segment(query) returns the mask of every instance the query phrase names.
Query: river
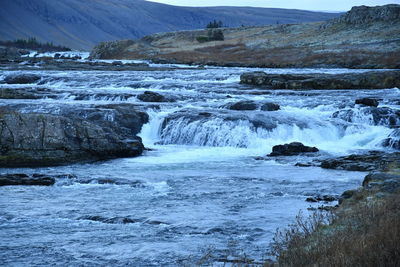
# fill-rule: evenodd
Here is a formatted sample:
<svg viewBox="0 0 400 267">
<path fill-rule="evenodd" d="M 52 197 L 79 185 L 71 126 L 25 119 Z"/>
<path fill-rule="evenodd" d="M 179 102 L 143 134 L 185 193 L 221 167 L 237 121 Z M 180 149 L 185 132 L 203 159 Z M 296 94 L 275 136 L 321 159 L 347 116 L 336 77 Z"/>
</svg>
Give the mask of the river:
<svg viewBox="0 0 400 267">
<path fill-rule="evenodd" d="M 305 202 L 306 197 L 316 195 L 339 195 L 345 190 L 358 187 L 366 173 L 322 169 L 318 167 L 295 167 L 296 162 L 308 163 L 320 158 L 344 155 L 354 152 L 386 149 L 380 145 L 392 130 L 383 123 L 376 126 L 366 108 L 354 104 L 354 99 L 362 97 L 375 97 L 381 99 L 380 106 L 398 109 L 399 89 L 375 90 L 341 90 L 311 91 L 259 90 L 239 84 L 239 75 L 251 69 L 238 68 L 206 67 L 201 69 L 178 65 L 181 69 L 149 71 L 44 71 L 39 68 L 20 72 L 35 73 L 46 77 L 43 83 L 31 86 L 49 89 L 54 97 L 32 100 L 0 100 L 1 105 L 28 103 L 27 111 L 56 112 L 59 106 L 86 106 L 109 103 L 136 103 L 149 114 L 150 119 L 139 134 L 148 150 L 140 157 L 58 167 L 14 169 L 0 168 L 0 173 L 40 173 L 54 175 L 70 175 L 60 179 L 51 187 L 19 186 L 0 187 L 0 260 L 2 266 L 157 266 L 195 265 L 201 259 L 223 265 L 218 258 L 236 259 L 246 257 L 260 262 L 267 257 L 268 247 L 277 228 L 282 228 L 293 222 L 300 209 L 306 215 L 308 207 L 316 207 L 321 204 Z M 273 145 L 288 143 L 293 141 L 318 147 L 321 152 L 307 156 L 255 159 L 270 153 Z M 237 111 L 227 109 L 227 105 L 240 100 L 253 100 L 260 103 L 268 101 L 279 104 L 282 108 L 277 111 Z M 339 73 L 365 71 L 341 69 L 257 69 L 275 73 Z M 157 92 L 176 101 L 163 103 L 142 103 L 134 96 L 147 90 Z M 352 110 L 350 121 L 334 113 Z M 5 70 L 0 73 L 1 78 L 17 71 Z M 19 86 L 0 84 L 1 87 L 14 88 Z M 122 182 L 100 183 L 105 179 Z"/>
</svg>

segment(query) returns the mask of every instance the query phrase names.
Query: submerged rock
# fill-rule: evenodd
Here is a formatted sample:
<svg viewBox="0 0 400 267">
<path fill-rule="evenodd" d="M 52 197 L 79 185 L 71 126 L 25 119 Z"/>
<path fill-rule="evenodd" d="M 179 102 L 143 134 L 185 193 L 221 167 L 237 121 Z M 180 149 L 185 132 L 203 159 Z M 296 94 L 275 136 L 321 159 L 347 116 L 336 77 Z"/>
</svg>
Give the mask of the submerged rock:
<svg viewBox="0 0 400 267">
<path fill-rule="evenodd" d="M 19 74 L 15 75 L 11 75 L 7 76 L 4 80 L 5 83 L 10 84 L 27 84 L 34 83 L 41 79 L 41 76 L 40 76 L 33 74 Z"/>
<path fill-rule="evenodd" d="M 275 111 L 280 109 L 280 105 L 270 102 L 266 102 L 268 103 L 265 103 L 261 106 L 261 110 L 264 111 Z"/>
<path fill-rule="evenodd" d="M 79 119 L 72 119 L 57 115 L 41 114 L 26 114 L 14 112 L 8 113 L 0 113 L 0 166 L 5 167 L 25 167 L 48 166 L 115 158 L 137 156 L 141 154 L 144 148 L 140 140 L 129 140 L 125 139 L 110 129 L 103 128 L 90 122 Z"/>
<path fill-rule="evenodd" d="M 348 109 L 344 110 L 340 110 L 332 114 L 332 118 L 339 118 L 345 121 L 350 122 L 356 122 L 361 119 L 359 118 L 364 116 L 365 121 L 369 121 L 373 125 L 395 126 L 400 124 L 400 111 L 392 109 L 388 107 L 364 107 L 358 110 Z"/>
<path fill-rule="evenodd" d="M 23 174 L 3 174 L 5 175 L 0 175 L 0 186 L 20 185 L 24 185 L 45 186 L 49 186 L 54 184 L 55 182 L 55 178 L 46 175 L 36 174 L 31 175 Z"/>
<path fill-rule="evenodd" d="M 267 156 L 288 156 L 297 155 L 303 153 L 316 152 L 320 151 L 315 147 L 312 147 L 306 146 L 299 142 L 292 142 L 292 143 L 281 145 L 277 145 L 272 148 L 272 152 Z"/>
<path fill-rule="evenodd" d="M 318 73 L 312 74 L 268 74 L 264 72 L 251 72 L 242 74 L 240 78 L 240 83 L 258 86 L 268 89 L 348 89 L 382 89 L 387 88 L 400 87 L 400 71 L 384 71 L 380 72 L 374 71 L 361 73 L 329 74 L 322 74 Z"/>
<path fill-rule="evenodd" d="M 366 106 L 377 107 L 379 104 L 378 100 L 370 98 L 359 98 L 361 99 L 356 99 L 355 104 L 358 104 Z"/>
<path fill-rule="evenodd" d="M 400 129 L 395 129 L 383 142 L 383 146 L 388 147 L 395 149 L 400 150 Z"/>
</svg>

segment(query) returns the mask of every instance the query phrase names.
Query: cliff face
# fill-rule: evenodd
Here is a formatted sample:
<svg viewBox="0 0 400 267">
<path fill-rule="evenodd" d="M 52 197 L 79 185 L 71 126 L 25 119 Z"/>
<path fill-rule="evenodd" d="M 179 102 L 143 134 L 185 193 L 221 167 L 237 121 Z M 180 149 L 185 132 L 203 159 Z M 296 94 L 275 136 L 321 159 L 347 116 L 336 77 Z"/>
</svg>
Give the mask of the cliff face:
<svg viewBox="0 0 400 267">
<path fill-rule="evenodd" d="M 220 20 L 230 27 L 237 27 L 241 25 L 260 25 L 282 23 L 292 23 L 322 21 L 338 16 L 339 14 L 282 9 L 253 8 L 245 7 L 224 7 L 202 8 L 180 7 L 139 0 L 57 0 L 2 0 L 0 11 L 0 39 L 12 40 L 22 38 L 36 37 L 40 42 L 54 42 L 55 44 L 67 46 L 76 49 L 89 49 L 99 42 L 120 39 L 136 39 L 153 33 L 195 29 L 203 28 L 206 24 L 215 19 Z"/>
<path fill-rule="evenodd" d="M 197 40 L 199 36 L 207 36 L 207 30 L 173 32 L 147 36 L 128 45 L 122 47 L 115 53 L 111 53 L 106 44 L 101 44 L 92 51 L 91 58 L 116 58 L 147 59 L 164 62 L 207 64 L 231 66 L 299 67 L 338 67 L 361 68 L 400 68 L 400 24 L 399 13 L 400 5 L 388 5 L 379 7 L 355 7 L 350 11 L 340 17 L 324 23 L 314 23 L 275 25 L 257 27 L 223 28 L 224 41 L 216 41 L 201 43 Z"/>
<path fill-rule="evenodd" d="M 361 6 L 353 7 L 350 11 L 343 15 L 337 18 L 333 19 L 328 23 L 332 24 L 337 24 L 342 23 L 350 25 L 366 25 L 372 23 L 380 22 L 391 23 L 397 23 L 400 19 L 400 5 L 390 4 L 392 5 L 379 6 L 375 7 Z"/>
</svg>

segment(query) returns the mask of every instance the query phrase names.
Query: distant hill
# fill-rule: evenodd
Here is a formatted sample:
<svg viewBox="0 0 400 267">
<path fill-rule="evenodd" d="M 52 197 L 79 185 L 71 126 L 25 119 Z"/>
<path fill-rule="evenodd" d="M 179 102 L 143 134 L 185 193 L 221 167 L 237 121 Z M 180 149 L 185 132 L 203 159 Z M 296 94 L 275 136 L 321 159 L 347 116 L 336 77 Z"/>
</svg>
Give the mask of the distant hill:
<svg viewBox="0 0 400 267">
<path fill-rule="evenodd" d="M 61 45 L 77 49 L 83 49 L 88 50 L 101 41 L 124 39 L 136 39 L 153 33 L 183 30 L 201 29 L 209 22 L 215 19 L 220 20 L 227 26 L 232 27 L 258 25 L 323 21 L 341 15 L 336 13 L 329 13 L 284 9 L 241 7 L 180 7 L 138 0 L 2 0 L 0 12 L 0 39 L 4 40 L 25 39 L 33 37 L 42 42 L 52 42 L 57 45 Z"/>
</svg>

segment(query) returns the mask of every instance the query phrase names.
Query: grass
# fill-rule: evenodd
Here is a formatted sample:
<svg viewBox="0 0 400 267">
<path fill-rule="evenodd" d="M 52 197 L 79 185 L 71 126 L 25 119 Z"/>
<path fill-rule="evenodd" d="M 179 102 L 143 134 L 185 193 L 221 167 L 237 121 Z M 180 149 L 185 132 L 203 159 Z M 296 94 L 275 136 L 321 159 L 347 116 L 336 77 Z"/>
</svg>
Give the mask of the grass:
<svg viewBox="0 0 400 267">
<path fill-rule="evenodd" d="M 272 255 L 276 257 L 278 263 L 274 264 L 267 263 L 263 266 L 366 266 L 400 266 L 400 200 L 397 194 L 384 197 L 368 195 L 359 196 L 359 201 L 353 202 L 349 205 L 343 205 L 335 212 L 316 212 L 308 217 L 298 216 L 295 223 L 285 230 L 277 232 L 272 243 Z"/>
</svg>

